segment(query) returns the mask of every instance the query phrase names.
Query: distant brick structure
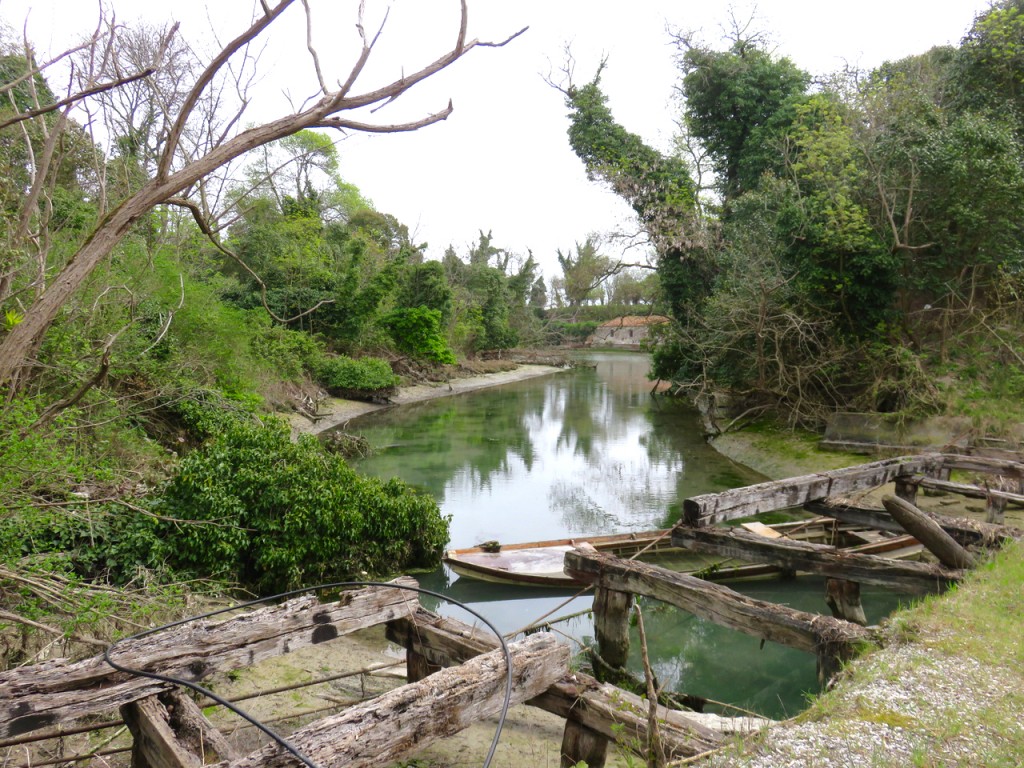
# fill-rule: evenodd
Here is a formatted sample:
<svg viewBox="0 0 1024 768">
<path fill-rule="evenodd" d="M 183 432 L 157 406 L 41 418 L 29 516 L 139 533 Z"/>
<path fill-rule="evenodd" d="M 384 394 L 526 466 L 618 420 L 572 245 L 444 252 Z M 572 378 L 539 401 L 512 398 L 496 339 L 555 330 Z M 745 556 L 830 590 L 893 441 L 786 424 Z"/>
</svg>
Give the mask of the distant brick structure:
<svg viewBox="0 0 1024 768">
<path fill-rule="evenodd" d="M 587 340 L 587 345 L 631 349 L 639 349 L 642 342 L 649 338 L 650 329 L 654 326 L 669 322 L 669 318 L 658 315 L 648 316 L 623 316 L 607 322 L 599 326 Z"/>
</svg>

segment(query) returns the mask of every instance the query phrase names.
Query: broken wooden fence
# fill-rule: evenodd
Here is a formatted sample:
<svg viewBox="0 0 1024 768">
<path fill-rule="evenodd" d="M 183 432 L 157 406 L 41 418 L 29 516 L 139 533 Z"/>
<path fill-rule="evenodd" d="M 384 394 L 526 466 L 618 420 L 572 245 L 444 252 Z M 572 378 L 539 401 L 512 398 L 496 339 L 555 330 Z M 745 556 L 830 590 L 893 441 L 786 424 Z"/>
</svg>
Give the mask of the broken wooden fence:
<svg viewBox="0 0 1024 768">
<path fill-rule="evenodd" d="M 1024 477 L 1024 464 L 1018 461 L 946 454 L 932 454 L 896 458 L 685 499 L 683 520 L 672 530 L 673 545 L 746 561 L 773 565 L 791 572 L 808 572 L 825 576 L 833 617 L 807 613 L 745 596 L 729 588 L 644 563 L 623 560 L 582 547 L 565 555 L 566 573 L 597 588 L 594 605 L 598 653 L 613 665 L 624 663 L 628 650 L 628 620 L 634 594 L 654 598 L 726 627 L 815 654 L 821 679 L 828 679 L 871 633 L 865 628 L 859 593 L 861 583 L 877 584 L 913 594 L 939 593 L 961 579 L 974 560 L 962 546 L 993 546 L 1023 533 L 1009 527 L 956 518 L 935 518 L 913 506 L 918 487 L 928 487 L 998 498 L 1013 504 L 1024 499 L 1019 493 Z M 940 559 L 940 564 L 904 562 L 872 555 L 846 552 L 824 545 L 761 536 L 736 529 L 729 531 L 709 529 L 716 523 L 800 506 L 845 522 L 898 533 L 911 532 Z M 886 499 L 886 511 L 860 508 L 832 500 L 881 487 L 894 482 L 898 499 Z M 952 468 L 1008 478 L 1016 491 L 986 489 L 947 481 Z"/>
<path fill-rule="evenodd" d="M 406 647 L 408 684 L 297 729 L 287 739 L 298 751 L 323 768 L 382 765 L 400 759 L 499 711 L 505 691 L 505 663 L 496 638 L 453 620 L 441 618 L 418 607 L 413 579 L 396 579 L 394 588 L 374 587 L 343 592 L 335 602 L 322 602 L 310 595 L 221 620 L 203 619 L 164 632 L 118 644 L 114 652 L 119 664 L 196 683 L 298 649 L 338 639 L 357 630 L 385 623 L 389 637 Z M 116 671 L 99 656 L 75 662 L 57 660 L 0 673 L 0 747 L 28 744 L 35 739 L 67 733 L 65 726 L 88 720 L 94 730 L 105 726 L 98 718 L 120 712 L 133 737 L 133 768 L 196 768 L 216 762 L 219 768 L 298 767 L 299 760 L 274 742 L 247 755 L 238 755 L 189 696 L 167 683 Z M 509 646 L 513 665 L 512 704 L 526 701 L 566 719 L 563 764 L 601 766 L 608 741 L 621 738 L 621 728 L 642 737 L 646 733 L 647 705 L 637 697 L 569 670 L 569 648 L 550 635 L 538 634 Z M 722 733 L 662 708 L 662 741 L 673 758 L 694 755 L 720 743 Z"/>
</svg>

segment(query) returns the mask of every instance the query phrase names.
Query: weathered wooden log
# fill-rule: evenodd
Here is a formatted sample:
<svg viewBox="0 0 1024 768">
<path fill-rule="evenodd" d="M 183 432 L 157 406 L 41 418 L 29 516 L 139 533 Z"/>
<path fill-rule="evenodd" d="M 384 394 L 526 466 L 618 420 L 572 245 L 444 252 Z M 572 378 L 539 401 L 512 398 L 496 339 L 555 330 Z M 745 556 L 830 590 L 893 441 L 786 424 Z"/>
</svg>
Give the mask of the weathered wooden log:
<svg viewBox="0 0 1024 768">
<path fill-rule="evenodd" d="M 997 548 L 1009 541 L 1024 538 L 1024 530 L 1010 526 L 994 525 L 966 518 L 942 515 L 935 520 L 939 525 L 962 546 L 977 546 L 989 548 Z M 824 500 L 806 504 L 804 509 L 815 514 L 830 516 L 848 524 L 903 534 L 904 528 L 885 510 L 856 506 L 832 500 Z"/>
<path fill-rule="evenodd" d="M 917 539 L 945 565 L 952 568 L 964 569 L 974 567 L 976 559 L 942 529 L 940 525 L 923 511 L 906 501 L 892 496 L 885 496 L 882 501 L 886 509 L 903 528 Z"/>
<path fill-rule="evenodd" d="M 819 574 L 828 577 L 884 586 L 915 594 L 932 594 L 944 591 L 950 583 L 962 579 L 963 572 L 920 562 L 903 562 L 876 555 L 843 552 L 831 546 L 787 539 L 771 539 L 739 529 L 721 530 L 706 528 L 691 528 L 682 524 L 673 529 L 671 543 L 675 546 L 737 559 L 766 563 L 782 568 Z"/>
<path fill-rule="evenodd" d="M 504 656 L 500 650 L 471 659 L 458 667 L 442 670 L 418 682 L 404 685 L 337 715 L 324 718 L 294 731 L 287 739 L 293 746 L 320 768 L 364 768 L 390 764 L 422 748 L 438 738 L 451 735 L 482 719 L 496 715 L 501 709 L 506 689 L 506 669 Z M 551 635 L 536 635 L 509 646 L 512 658 L 513 674 L 511 701 L 516 704 L 536 696 L 569 673 L 570 650 Z M 238 760 L 215 764 L 220 768 L 295 768 L 301 764 L 296 757 L 276 744 L 270 744 Z"/>
<path fill-rule="evenodd" d="M 124 665 L 198 682 L 215 672 L 237 669 L 277 655 L 320 643 L 409 614 L 416 608 L 416 597 L 407 590 L 376 587 L 343 592 L 337 602 L 323 603 L 310 595 L 225 620 L 206 619 L 181 626 L 171 631 L 120 644 L 115 651 L 116 660 Z M 102 713 L 169 689 L 168 684 L 115 671 L 101 655 L 76 662 L 60 659 L 0 673 L 0 737 L 19 735 L 81 716 Z M 414 579 L 402 578 L 394 583 L 415 586 Z"/>
<path fill-rule="evenodd" d="M 553 687 L 529 703 L 578 723 L 606 739 L 624 744 L 647 745 L 649 735 L 648 708 L 647 700 L 609 684 L 602 684 L 593 679 L 576 673 L 576 683 L 565 682 Z M 668 758 L 674 760 L 694 756 L 722 745 L 723 734 L 690 719 L 686 713 L 659 706 L 657 712 L 660 742 Z M 580 760 L 582 756 L 566 753 L 565 758 Z"/>
<path fill-rule="evenodd" d="M 604 553 L 575 550 L 565 554 L 565 572 L 580 581 L 602 587 L 654 598 L 726 627 L 817 655 L 821 675 L 828 679 L 842 661 L 852 656 L 856 644 L 871 637 L 864 627 L 834 618 L 803 612 L 784 606 L 747 597 L 724 586 L 638 561 L 626 561 Z"/>
<path fill-rule="evenodd" d="M 527 703 L 563 717 L 599 735 L 606 740 L 619 738 L 623 732 L 637 735 L 639 743 L 646 743 L 646 704 L 639 697 L 576 671 L 572 676 L 553 685 L 541 695 Z M 401 619 L 388 624 L 387 635 L 390 640 L 403 645 L 411 643 L 425 656 L 438 663 L 452 665 L 492 648 L 496 641 L 486 633 L 450 618 L 442 618 L 422 609 L 412 619 Z M 723 733 L 749 731 L 749 722 L 745 719 L 733 729 L 728 724 L 734 722 L 733 718 L 719 718 L 720 729 L 715 730 L 684 713 L 659 706 L 658 717 L 661 722 L 661 739 L 668 752 L 679 757 L 691 756 L 712 749 L 721 743 Z M 582 745 L 583 753 L 565 755 L 569 765 L 574 765 L 585 756 L 588 745 Z"/>
<path fill-rule="evenodd" d="M 685 523 L 694 526 L 706 526 L 760 513 L 801 506 L 809 502 L 831 496 L 856 492 L 882 486 L 901 476 L 917 474 L 928 474 L 937 470 L 941 463 L 941 455 L 926 455 L 895 458 L 852 467 L 754 485 L 723 492 L 692 497 L 683 501 Z"/>
</svg>

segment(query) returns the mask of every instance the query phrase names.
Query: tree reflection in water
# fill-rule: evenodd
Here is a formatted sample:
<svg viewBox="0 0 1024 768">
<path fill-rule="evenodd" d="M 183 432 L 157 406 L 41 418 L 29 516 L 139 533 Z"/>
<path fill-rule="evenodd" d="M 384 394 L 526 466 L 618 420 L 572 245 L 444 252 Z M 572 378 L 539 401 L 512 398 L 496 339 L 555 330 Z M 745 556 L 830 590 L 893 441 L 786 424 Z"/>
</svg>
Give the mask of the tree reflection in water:
<svg viewBox="0 0 1024 768">
<path fill-rule="evenodd" d="M 751 482 L 760 478 L 713 452 L 702 439 L 694 411 L 679 403 L 651 397 L 646 355 L 608 352 L 591 356 L 597 366 L 376 413 L 355 421 L 355 430 L 367 437 L 377 454 L 357 464 L 360 471 L 380 477 L 397 476 L 430 492 L 452 519 L 452 546 L 468 546 L 484 540 L 518 541 L 651 528 L 667 525 L 679 498 Z"/>
</svg>

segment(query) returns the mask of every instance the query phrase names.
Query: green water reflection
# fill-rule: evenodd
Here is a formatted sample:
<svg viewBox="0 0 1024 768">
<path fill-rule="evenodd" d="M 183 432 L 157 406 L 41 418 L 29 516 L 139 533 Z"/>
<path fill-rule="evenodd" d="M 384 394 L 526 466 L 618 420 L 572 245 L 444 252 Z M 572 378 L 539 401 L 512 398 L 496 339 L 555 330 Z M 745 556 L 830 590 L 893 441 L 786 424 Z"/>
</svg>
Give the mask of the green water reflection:
<svg viewBox="0 0 1024 768">
<path fill-rule="evenodd" d="M 366 437 L 377 452 L 357 465 L 361 472 L 380 477 L 397 476 L 430 492 L 452 518 L 450 547 L 467 547 L 486 540 L 512 542 L 665 527 L 675 523 L 679 501 L 689 496 L 757 482 L 764 478 L 714 452 L 701 437 L 695 412 L 682 404 L 650 398 L 649 361 L 645 355 L 606 353 L 588 358 L 597 365 L 482 391 L 375 413 L 352 422 L 349 429 Z M 816 691 L 815 661 L 811 656 L 769 643 L 761 650 L 759 640 L 721 628 L 670 607 L 643 602 L 655 672 L 669 689 L 723 701 L 774 717 L 784 717 L 801 710 L 807 691 Z M 558 617 L 590 608 L 589 596 L 563 604 L 571 594 L 539 589 L 502 587 L 458 578 L 444 568 L 420 578 L 423 586 L 469 604 L 506 632 L 516 631 L 553 609 Z M 741 591 L 813 612 L 826 612 L 821 580 L 803 578 L 789 581 L 750 582 L 736 585 Z M 895 609 L 898 597 L 864 589 L 870 621 Z M 559 624 L 559 629 L 584 642 L 593 634 L 591 619 L 584 616 Z M 455 607 L 424 598 L 426 608 L 474 622 Z M 631 664 L 639 670 L 639 656 Z"/>
<path fill-rule="evenodd" d="M 452 515 L 451 546 L 460 548 L 487 540 L 518 541 L 664 527 L 678 518 L 673 506 L 683 497 L 758 481 L 761 477 L 710 450 L 700 434 L 694 412 L 680 403 L 651 399 L 647 356 L 632 354 L 594 355 L 595 369 L 580 369 L 496 388 L 375 413 L 354 422 L 352 428 L 367 438 L 377 453 L 358 465 L 360 471 L 379 477 L 399 477 L 432 493 L 445 513 Z"/>
</svg>

